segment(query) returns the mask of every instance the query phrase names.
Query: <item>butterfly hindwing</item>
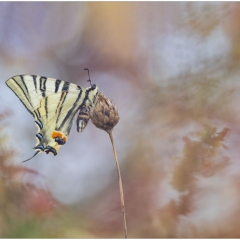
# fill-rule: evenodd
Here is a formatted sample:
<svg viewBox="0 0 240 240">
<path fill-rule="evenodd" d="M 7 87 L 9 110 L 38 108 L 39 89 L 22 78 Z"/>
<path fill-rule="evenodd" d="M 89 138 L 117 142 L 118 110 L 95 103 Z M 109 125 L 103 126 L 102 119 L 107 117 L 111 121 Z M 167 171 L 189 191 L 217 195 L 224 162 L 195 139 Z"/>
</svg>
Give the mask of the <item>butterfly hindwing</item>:
<svg viewBox="0 0 240 240">
<path fill-rule="evenodd" d="M 32 75 L 18 75 L 7 80 L 6 84 L 9 86 L 22 102 L 27 109 L 33 116 L 38 129 L 36 136 L 37 140 L 37 144 L 35 147 L 36 151 L 57 154 L 60 146 L 65 144 L 70 132 L 74 116 L 75 116 L 78 110 L 83 108 L 83 105 L 89 112 L 94 106 L 98 92 L 98 88 L 94 86 L 86 89 L 80 87 L 74 84 L 51 78 Z"/>
</svg>

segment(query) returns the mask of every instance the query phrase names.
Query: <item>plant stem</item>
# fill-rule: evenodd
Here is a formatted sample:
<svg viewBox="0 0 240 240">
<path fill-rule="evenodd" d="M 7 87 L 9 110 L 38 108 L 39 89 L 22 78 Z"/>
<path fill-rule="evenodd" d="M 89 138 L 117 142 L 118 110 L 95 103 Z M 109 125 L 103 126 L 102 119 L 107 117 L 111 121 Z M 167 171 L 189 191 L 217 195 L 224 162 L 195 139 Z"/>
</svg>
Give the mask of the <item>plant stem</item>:
<svg viewBox="0 0 240 240">
<path fill-rule="evenodd" d="M 119 165 L 116 151 L 113 138 L 112 131 L 107 133 L 109 134 L 109 136 L 111 140 L 113 150 L 116 164 L 117 169 L 118 173 L 119 185 L 120 194 L 121 204 L 123 216 L 123 225 L 125 236 L 126 239 L 127 237 L 127 232 L 126 215 L 125 210 L 124 199 L 122 183 L 121 175 Z"/>
</svg>

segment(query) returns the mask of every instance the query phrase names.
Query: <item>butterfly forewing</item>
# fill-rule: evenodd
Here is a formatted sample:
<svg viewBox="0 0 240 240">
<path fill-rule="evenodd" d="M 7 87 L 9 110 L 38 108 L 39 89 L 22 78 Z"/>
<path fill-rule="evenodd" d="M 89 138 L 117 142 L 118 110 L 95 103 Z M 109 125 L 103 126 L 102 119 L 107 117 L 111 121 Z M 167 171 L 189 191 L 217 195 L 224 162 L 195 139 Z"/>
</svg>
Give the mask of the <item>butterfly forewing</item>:
<svg viewBox="0 0 240 240">
<path fill-rule="evenodd" d="M 19 75 L 11 78 L 6 81 L 6 83 L 15 93 L 22 101 L 27 108 L 32 112 L 40 106 L 40 101 L 42 98 L 55 93 L 62 92 L 69 92 L 67 91 L 79 92 L 81 88 L 77 85 L 60 80 L 56 79 L 33 75 Z"/>
</svg>

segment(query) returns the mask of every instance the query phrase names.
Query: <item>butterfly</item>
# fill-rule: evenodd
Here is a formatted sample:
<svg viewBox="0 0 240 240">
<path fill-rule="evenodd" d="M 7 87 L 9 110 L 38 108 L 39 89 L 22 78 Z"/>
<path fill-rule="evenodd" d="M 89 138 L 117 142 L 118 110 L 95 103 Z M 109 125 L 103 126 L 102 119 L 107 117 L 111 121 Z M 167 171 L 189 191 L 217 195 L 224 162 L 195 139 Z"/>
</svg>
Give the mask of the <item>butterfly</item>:
<svg viewBox="0 0 240 240">
<path fill-rule="evenodd" d="M 85 89 L 75 84 L 57 79 L 33 75 L 18 75 L 10 78 L 6 81 L 6 85 L 13 91 L 29 112 L 34 118 L 38 130 L 36 135 L 37 143 L 34 148 L 36 152 L 31 158 L 24 161 L 28 161 L 34 157 L 39 153 L 44 152 L 48 154 L 51 153 L 57 155 L 60 147 L 65 144 L 69 136 L 74 117 L 79 112 L 77 119 L 77 131 L 82 132 L 86 126 L 90 117 L 89 112 L 93 110 L 98 96 L 98 88 L 94 83 L 92 86 L 90 78 L 89 79 L 91 86 Z"/>
</svg>

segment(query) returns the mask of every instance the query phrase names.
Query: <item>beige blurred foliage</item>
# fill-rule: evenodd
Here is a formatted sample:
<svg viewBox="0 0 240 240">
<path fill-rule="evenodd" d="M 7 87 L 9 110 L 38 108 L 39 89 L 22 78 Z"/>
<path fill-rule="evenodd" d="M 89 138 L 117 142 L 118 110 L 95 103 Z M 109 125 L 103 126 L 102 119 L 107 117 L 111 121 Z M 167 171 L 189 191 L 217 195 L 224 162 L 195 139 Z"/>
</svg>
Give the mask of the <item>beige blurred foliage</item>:
<svg viewBox="0 0 240 240">
<path fill-rule="evenodd" d="M 91 71 L 92 81 L 101 87 L 100 91 L 114 102 L 119 110 L 120 120 L 114 131 L 115 141 L 120 161 L 125 199 L 129 238 L 223 238 L 240 237 L 238 217 L 240 196 L 239 188 L 240 178 L 239 150 L 240 138 L 239 83 L 240 41 L 240 4 L 236 2 L 79 2 L 70 3 L 50 2 L 33 3 L 0 3 L 0 10 L 7 21 L 0 23 L 0 50 L 4 81 L 11 73 L 22 69 L 31 73 L 47 75 L 80 84 L 87 82 L 83 68 L 88 67 Z M 122 217 L 116 169 L 107 169 L 106 164 L 114 163 L 113 155 L 104 155 L 107 148 L 97 152 L 96 165 L 101 156 L 106 156 L 107 161 L 91 170 L 94 185 L 100 191 L 94 191 L 86 184 L 87 197 L 76 200 L 74 204 L 64 204 L 49 191 L 33 184 L 22 181 L 24 175 L 31 175 L 30 179 L 34 180 L 42 177 L 42 173 L 22 165 L 13 164 L 11 160 L 18 153 L 13 144 L 9 144 L 9 140 L 21 141 L 14 135 L 9 135 L 3 131 L 11 127 L 7 120 L 15 117 L 6 110 L 9 104 L 1 94 L 0 134 L 0 237 L 27 238 L 61 237 L 66 238 L 116 238 L 123 237 Z M 100 144 L 111 144 L 93 135 L 88 138 L 93 140 L 90 146 L 75 138 L 88 151 L 94 152 L 96 141 Z M 67 188 L 74 192 L 76 187 L 83 187 L 85 183 L 78 182 L 69 186 L 65 178 Z M 69 148 L 69 159 L 79 155 L 78 149 Z M 51 177 L 57 178 L 56 170 L 52 168 Z M 109 179 L 103 188 L 103 178 Z M 94 176 L 100 171 L 102 179 Z"/>
</svg>

